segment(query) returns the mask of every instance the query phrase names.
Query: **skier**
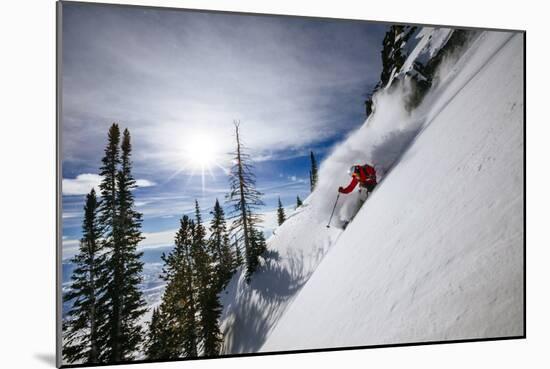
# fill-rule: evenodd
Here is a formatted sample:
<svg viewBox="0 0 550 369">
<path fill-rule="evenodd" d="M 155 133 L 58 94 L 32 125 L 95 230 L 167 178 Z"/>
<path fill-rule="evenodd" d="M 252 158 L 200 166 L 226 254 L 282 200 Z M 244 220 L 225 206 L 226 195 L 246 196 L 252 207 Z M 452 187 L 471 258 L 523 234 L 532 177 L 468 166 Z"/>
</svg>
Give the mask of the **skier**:
<svg viewBox="0 0 550 369">
<path fill-rule="evenodd" d="M 338 192 L 342 194 L 348 194 L 352 192 L 359 183 L 359 201 L 351 219 L 348 221 L 344 222 L 344 229 L 347 227 L 348 223 L 352 221 L 354 217 L 366 200 L 369 194 L 373 191 L 377 184 L 376 171 L 374 167 L 365 163 L 364 165 L 355 165 L 351 166 L 348 172 L 352 178 L 350 183 L 345 187 L 339 187 Z"/>
<path fill-rule="evenodd" d="M 344 188 L 343 187 L 339 187 L 338 191 L 344 194 L 348 194 L 353 191 L 357 184 L 360 186 L 359 191 L 361 194 L 365 193 L 365 201 L 368 193 L 372 192 L 377 184 L 376 177 L 376 171 L 374 167 L 370 165 L 367 164 L 363 165 L 355 165 L 351 166 L 348 172 L 352 179 L 348 186 Z"/>
</svg>

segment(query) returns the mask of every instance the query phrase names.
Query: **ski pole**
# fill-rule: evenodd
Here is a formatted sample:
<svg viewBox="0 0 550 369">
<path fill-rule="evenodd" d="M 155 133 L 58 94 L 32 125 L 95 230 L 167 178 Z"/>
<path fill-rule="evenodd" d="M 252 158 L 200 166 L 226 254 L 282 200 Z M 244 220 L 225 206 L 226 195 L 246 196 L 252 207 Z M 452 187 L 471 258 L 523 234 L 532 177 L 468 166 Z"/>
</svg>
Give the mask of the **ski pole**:
<svg viewBox="0 0 550 369">
<path fill-rule="evenodd" d="M 336 202 L 335 200 L 334 206 L 332 210 L 332 212 L 327 225 L 327 226 L 325 227 L 330 228 L 330 223 L 332 219 L 337 203 L 340 195 L 340 191 L 337 195 Z"/>
</svg>

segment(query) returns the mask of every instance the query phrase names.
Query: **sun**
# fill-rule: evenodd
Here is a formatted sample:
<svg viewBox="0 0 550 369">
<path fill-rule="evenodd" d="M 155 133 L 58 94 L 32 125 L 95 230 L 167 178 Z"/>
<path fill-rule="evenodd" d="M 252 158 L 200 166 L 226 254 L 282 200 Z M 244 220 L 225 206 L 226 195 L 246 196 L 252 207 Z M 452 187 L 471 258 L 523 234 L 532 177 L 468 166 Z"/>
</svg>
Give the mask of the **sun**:
<svg viewBox="0 0 550 369">
<path fill-rule="evenodd" d="M 219 154 L 218 151 L 218 146 L 213 138 L 205 134 L 196 134 L 191 136 L 186 144 L 186 147 L 184 151 L 185 158 L 188 166 L 195 170 L 203 170 L 210 171 L 217 163 Z"/>
<path fill-rule="evenodd" d="M 187 136 L 181 151 L 182 169 L 174 174 L 175 175 L 183 171 L 187 172 L 189 179 L 196 176 L 200 176 L 203 194 L 206 186 L 207 177 L 215 178 L 215 172 L 219 169 L 226 173 L 224 167 L 220 164 L 223 160 L 223 156 L 220 149 L 220 144 L 213 135 L 204 133 L 195 133 Z"/>
</svg>

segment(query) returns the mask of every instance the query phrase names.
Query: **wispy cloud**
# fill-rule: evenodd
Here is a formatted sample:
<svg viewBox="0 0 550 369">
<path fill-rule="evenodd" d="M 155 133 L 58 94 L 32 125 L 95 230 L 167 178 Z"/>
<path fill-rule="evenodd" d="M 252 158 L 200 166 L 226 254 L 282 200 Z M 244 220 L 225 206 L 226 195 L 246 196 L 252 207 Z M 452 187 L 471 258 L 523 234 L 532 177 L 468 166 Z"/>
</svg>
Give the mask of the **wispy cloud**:
<svg viewBox="0 0 550 369">
<path fill-rule="evenodd" d="M 176 12 L 172 11 L 101 8 L 82 10 L 76 5 L 65 12 L 63 74 L 64 158 L 77 160 L 96 155 L 110 123 L 116 121 L 129 128 L 140 150 L 135 152 L 135 160 L 150 170 L 181 170 L 186 141 L 198 131 L 208 133 L 222 154 L 232 149 L 233 119 L 240 119 L 243 123 L 243 139 L 258 158 L 269 158 L 298 150 L 330 138 L 358 124 L 358 117 L 362 116 L 365 85 L 376 79 L 379 72 L 379 52 L 368 52 L 371 46 L 378 43 L 385 26 L 362 23 L 290 18 Z"/>
<path fill-rule="evenodd" d="M 145 238 L 138 245 L 139 250 L 161 247 L 172 246 L 174 243 L 174 237 L 176 233 L 177 229 L 172 229 L 163 231 L 155 232 L 143 232 L 142 235 Z M 63 254 L 63 258 L 66 259 L 71 257 L 77 253 L 80 243 L 78 239 L 65 238 L 62 240 Z"/>
<path fill-rule="evenodd" d="M 63 258 L 64 260 L 70 258 L 75 255 L 78 251 L 80 241 L 75 239 L 69 239 L 67 238 L 62 240 L 62 252 Z"/>
<path fill-rule="evenodd" d="M 70 219 L 77 218 L 81 217 L 81 213 L 79 212 L 70 212 L 64 211 L 62 214 L 62 218 L 65 219 Z"/>
<path fill-rule="evenodd" d="M 380 64 L 379 50 L 386 26 L 376 24 L 281 17 L 274 17 L 101 6 L 65 3 L 63 15 L 62 97 L 61 126 L 62 133 L 63 205 L 63 227 L 68 249 L 75 250 L 81 230 L 83 195 L 99 185 L 101 178 L 96 173 L 101 162 L 109 126 L 114 122 L 131 131 L 133 148 L 133 173 L 137 179 L 136 206 L 143 215 L 145 238 L 140 247 L 159 247 L 171 244 L 179 216 L 193 213 L 194 200 L 198 199 L 206 219 L 216 198 L 223 202 L 228 189 L 227 173 L 234 144 L 233 120 L 240 119 L 242 139 L 257 165 L 258 187 L 265 194 L 266 230 L 273 228 L 274 210 L 279 195 L 285 205 L 295 202 L 296 195 L 307 196 L 309 188 L 307 156 L 312 148 L 318 156 L 328 152 L 333 144 L 362 123 L 364 116 L 364 94 L 379 76 Z M 202 187 L 195 168 L 186 164 L 191 160 L 190 144 L 197 135 L 208 136 L 216 148 L 216 162 Z"/>
</svg>

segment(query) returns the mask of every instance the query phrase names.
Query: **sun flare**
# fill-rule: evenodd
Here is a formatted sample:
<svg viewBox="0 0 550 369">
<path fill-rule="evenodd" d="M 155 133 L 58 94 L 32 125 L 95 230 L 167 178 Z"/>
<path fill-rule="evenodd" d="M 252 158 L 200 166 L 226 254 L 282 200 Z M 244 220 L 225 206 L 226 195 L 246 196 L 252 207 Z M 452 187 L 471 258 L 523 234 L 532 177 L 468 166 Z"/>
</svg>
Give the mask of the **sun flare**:
<svg viewBox="0 0 550 369">
<path fill-rule="evenodd" d="M 216 144 L 213 138 L 203 134 L 198 134 L 191 137 L 186 145 L 185 155 L 187 163 L 191 168 L 199 170 L 210 170 L 216 163 L 219 155 Z"/>
<path fill-rule="evenodd" d="M 226 169 L 220 164 L 223 160 L 223 156 L 220 149 L 220 145 L 213 135 L 202 133 L 197 133 L 189 135 L 181 152 L 182 166 L 182 170 L 174 174 L 186 171 L 189 176 L 189 179 L 196 176 L 200 176 L 203 193 L 206 187 L 207 177 L 214 178 L 216 170 L 221 170 L 226 174 Z"/>
</svg>

